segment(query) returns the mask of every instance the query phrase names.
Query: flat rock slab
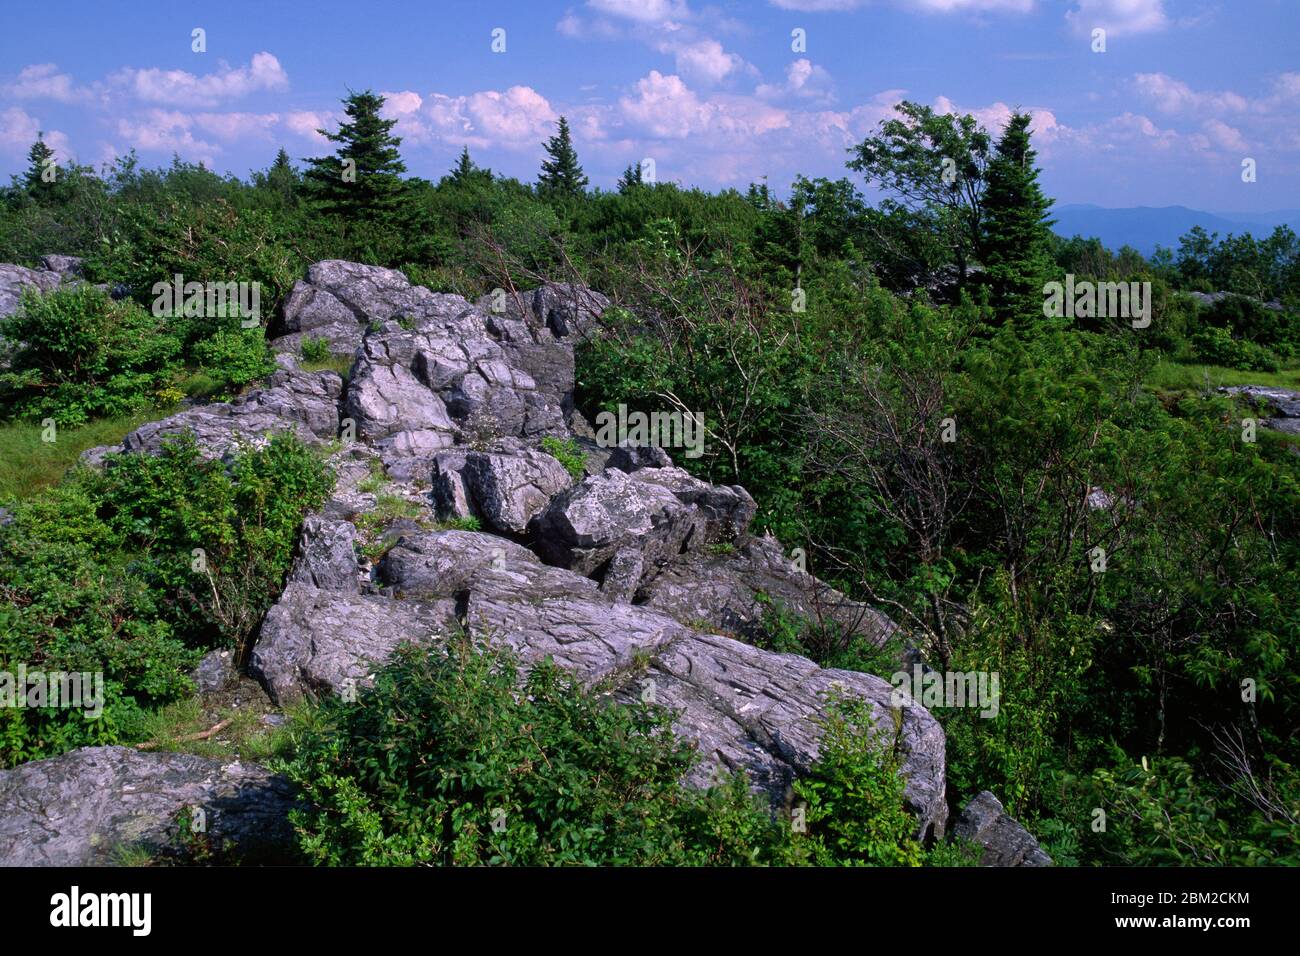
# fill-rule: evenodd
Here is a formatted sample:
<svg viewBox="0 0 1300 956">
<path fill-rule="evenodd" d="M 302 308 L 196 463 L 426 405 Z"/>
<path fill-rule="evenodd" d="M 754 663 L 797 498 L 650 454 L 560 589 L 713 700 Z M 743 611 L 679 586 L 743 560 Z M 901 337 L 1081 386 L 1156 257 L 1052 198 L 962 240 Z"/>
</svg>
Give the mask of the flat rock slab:
<svg viewBox="0 0 1300 956">
<path fill-rule="evenodd" d="M 294 803 L 293 789 L 287 781 L 258 766 L 217 761 L 185 754 L 140 752 L 130 747 L 84 747 L 55 758 L 33 762 L 0 772 L 0 866 L 98 866 L 118 863 L 121 851 L 134 849 L 156 854 L 175 847 L 181 815 L 202 809 L 209 843 L 247 859 L 285 859 L 294 839 L 286 816 Z"/>
</svg>

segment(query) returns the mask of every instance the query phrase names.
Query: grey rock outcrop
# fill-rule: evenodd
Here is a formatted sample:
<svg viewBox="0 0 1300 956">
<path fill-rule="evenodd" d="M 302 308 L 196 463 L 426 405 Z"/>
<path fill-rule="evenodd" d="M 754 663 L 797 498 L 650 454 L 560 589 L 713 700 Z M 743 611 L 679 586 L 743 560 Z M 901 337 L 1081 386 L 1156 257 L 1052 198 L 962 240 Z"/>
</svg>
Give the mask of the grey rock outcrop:
<svg viewBox="0 0 1300 956">
<path fill-rule="evenodd" d="M 539 450 L 518 446 L 497 451 L 448 451 L 435 456 L 432 475 L 433 495 L 440 519 L 478 517 L 490 528 L 504 534 L 522 535 L 527 530 L 532 519 L 547 507 L 553 497 L 573 484 L 573 478 L 558 460 Z"/>
<path fill-rule="evenodd" d="M 404 274 L 396 270 L 338 260 L 325 260 L 309 266 L 305 279 L 295 283 L 284 306 L 282 320 L 273 328 L 281 334 L 272 345 L 279 351 L 297 351 L 306 337 L 329 341 L 331 353 L 349 355 L 355 352 L 369 324 L 399 320 L 418 313 L 436 296 L 430 290 L 410 284 Z"/>
<path fill-rule="evenodd" d="M 81 257 L 51 254 L 41 257 L 41 265 L 43 270 L 52 272 L 66 279 L 85 279 L 84 261 Z"/>
<path fill-rule="evenodd" d="M 549 658 L 595 692 L 652 700 L 675 711 L 677 731 L 698 745 L 702 760 L 690 783 L 703 786 L 720 770 L 742 771 L 775 803 L 789 798 L 789 782 L 816 759 L 829 694 L 860 696 L 902 753 L 907 798 L 923 835 L 944 832 L 944 732 L 928 711 L 911 700 L 897 704 L 890 684 L 871 675 L 823 668 L 800 656 L 772 653 L 734 639 L 749 636 L 773 603 L 808 621 L 832 622 L 845 632 L 879 645 L 895 627 L 887 618 L 792 567 L 777 541 L 749 533 L 757 505 L 744 488 L 701 482 L 656 448 L 598 449 L 580 482 L 540 447 L 542 438 L 584 431 L 573 407 L 573 339 L 596 333 L 608 300 L 580 287 L 553 285 L 519 295 L 514 306 L 500 309 L 412 286 L 400 272 L 340 262 L 313 265 L 289 298 L 275 343 L 281 366 L 265 385 L 232 402 L 196 406 L 130 433 L 119 450 L 155 453 L 169 436 L 190 432 L 210 459 L 276 432 L 292 432 L 312 445 L 354 433 L 355 441 L 332 455 L 338 481 L 332 499 L 306 519 L 285 588 L 261 624 L 247 667 L 276 703 L 351 692 L 405 642 L 435 647 L 459 631 L 512 648 L 528 664 Z M 333 351 L 355 355 L 347 384 L 333 372 L 303 373 L 292 356 L 308 335 L 329 339 Z M 437 520 L 478 517 L 481 531 L 437 530 Z"/>
<path fill-rule="evenodd" d="M 1035 838 L 1018 822 L 1006 813 L 1000 801 L 989 791 L 982 791 L 970 801 L 962 811 L 953 827 L 952 836 L 970 841 L 982 847 L 981 865 L 993 867 L 1038 867 L 1051 866 L 1053 861 L 1040 847 Z"/>
<path fill-rule="evenodd" d="M 0 319 L 17 312 L 24 290 L 32 289 L 42 293 L 51 291 L 59 286 L 63 280 L 63 276 L 56 272 L 45 270 L 37 270 L 11 264 L 0 264 Z"/>
<path fill-rule="evenodd" d="M 1270 414 L 1262 423 L 1271 428 L 1290 434 L 1300 434 L 1300 392 L 1274 387 L 1252 385 L 1220 387 L 1219 391 L 1227 395 L 1247 397 L 1260 405 Z"/>
<path fill-rule="evenodd" d="M 235 682 L 239 678 L 235 668 L 232 651 L 226 650 L 213 650 L 205 655 L 191 674 L 198 694 L 204 696 L 219 693 Z"/>
<path fill-rule="evenodd" d="M 598 326 L 601 317 L 610 304 L 607 297 L 586 287 L 569 283 L 548 283 L 532 291 L 491 293 L 477 300 L 476 305 L 491 313 L 523 321 L 532 326 L 546 328 L 557 337 L 582 336 L 591 335 Z"/>
<path fill-rule="evenodd" d="M 630 473 L 614 467 L 589 478 L 554 499 L 537 520 L 538 552 L 547 562 L 590 576 L 601 576 L 612 559 L 621 552 L 634 551 L 640 555 L 642 569 L 638 586 L 683 553 L 699 553 L 714 545 L 743 537 L 756 512 L 756 503 L 742 487 L 709 485 L 675 467 L 640 468 Z"/>
<path fill-rule="evenodd" d="M 636 592 L 635 602 L 670 615 L 682 622 L 705 623 L 723 633 L 751 639 L 761 631 L 766 612 L 783 612 L 811 626 L 833 627 L 839 634 L 856 636 L 881 647 L 898 629 L 890 619 L 868 605 L 853 600 L 814 577 L 796 569 L 772 536 L 746 539 L 732 550 L 717 554 L 701 553 L 685 556 L 669 565 Z"/>
<path fill-rule="evenodd" d="M 343 389 L 342 379 L 335 373 L 327 371 L 312 373 L 281 369 L 270 377 L 267 387 L 255 390 L 230 402 L 194 406 L 163 420 L 146 424 L 127 435 L 120 450 L 129 453 L 157 453 L 168 439 L 188 433 L 193 435 L 202 454 L 208 458 L 224 458 L 242 444 L 256 446 L 264 444 L 270 434 L 292 433 L 307 444 L 316 445 L 339 436 L 338 401 Z"/>
<path fill-rule="evenodd" d="M 294 839 L 287 817 L 295 796 L 288 782 L 259 767 L 170 753 L 147 753 L 124 747 L 85 747 L 51 759 L 31 762 L 10 770 L 0 770 L 0 866 L 96 866 L 116 863 L 122 850 L 141 850 L 152 855 L 174 849 L 183 813 L 203 810 L 208 841 L 217 851 L 255 860 L 283 860 Z"/>
<path fill-rule="evenodd" d="M 696 632 L 665 613 L 612 600 L 589 577 L 542 563 L 530 550 L 512 541 L 479 532 L 437 531 L 404 535 L 377 565 L 376 584 L 384 593 L 357 596 L 291 584 L 268 616 L 254 654 L 255 668 L 276 700 L 342 691 L 366 679 L 376 663 L 399 642 L 437 643 L 458 627 L 481 639 L 503 643 L 529 663 L 549 658 L 588 686 L 643 699 L 649 685 L 655 702 L 679 712 L 676 730 L 698 744 L 702 759 L 689 783 L 707 785 L 718 770 L 743 770 L 775 801 L 782 800 L 794 775 L 814 762 L 827 695 L 839 691 L 868 699 L 881 727 L 897 728 L 910 802 L 922 833 L 944 831 L 944 739 L 941 727 L 925 709 L 909 701 L 892 711 L 892 685 L 872 675 L 823 669 L 802 657 L 769 653 L 726 637 Z"/>
</svg>

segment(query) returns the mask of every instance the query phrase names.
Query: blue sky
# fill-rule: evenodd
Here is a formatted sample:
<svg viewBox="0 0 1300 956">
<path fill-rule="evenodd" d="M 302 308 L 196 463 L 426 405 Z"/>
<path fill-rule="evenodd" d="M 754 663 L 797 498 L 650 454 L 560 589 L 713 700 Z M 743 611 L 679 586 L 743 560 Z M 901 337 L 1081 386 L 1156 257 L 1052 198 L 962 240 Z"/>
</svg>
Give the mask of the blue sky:
<svg viewBox="0 0 1300 956">
<path fill-rule="evenodd" d="M 783 190 L 795 174 L 845 176 L 846 147 L 864 138 L 901 98 L 975 114 L 992 129 L 1016 106 L 1033 111 L 1046 188 L 1061 202 L 1114 206 L 1178 204 L 1220 212 L 1300 208 L 1300 3 L 1295 0 L 760 0 L 706 3 L 701 0 L 578 0 L 574 2 L 309 2 L 51 2 L 7 5 L 0 45 L 0 174 L 17 172 L 38 129 L 63 157 L 97 165 L 134 147 L 148 166 L 167 163 L 173 153 L 242 175 L 267 165 L 281 144 L 296 158 L 326 151 L 314 128 L 333 125 L 345 90 L 371 88 L 388 95 L 410 173 L 436 178 L 446 171 L 464 143 L 484 166 L 532 180 L 557 115 L 568 115 L 591 183 L 608 188 L 627 164 L 651 157 L 659 179 L 713 189 L 762 179 Z M 1254 159 L 1258 180 L 1242 182 L 1241 163 Z M 191 50 L 195 27 L 206 32 L 206 53 Z M 1105 29 L 1106 51 L 1093 52 L 1092 30 Z M 504 30 L 505 52 L 492 52 L 495 29 Z M 805 48 L 795 50 L 794 30 L 804 30 Z"/>
</svg>

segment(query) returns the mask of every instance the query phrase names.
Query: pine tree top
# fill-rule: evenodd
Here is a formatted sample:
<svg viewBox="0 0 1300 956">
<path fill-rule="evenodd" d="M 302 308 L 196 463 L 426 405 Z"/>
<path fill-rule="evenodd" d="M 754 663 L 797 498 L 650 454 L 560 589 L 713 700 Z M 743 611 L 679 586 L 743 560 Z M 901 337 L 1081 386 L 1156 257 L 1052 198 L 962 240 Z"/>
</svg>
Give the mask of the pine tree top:
<svg viewBox="0 0 1300 956">
<path fill-rule="evenodd" d="M 580 165 L 572 141 L 571 133 L 566 117 L 562 116 L 558 120 L 557 132 L 543 145 L 549 158 L 543 162 L 538 182 L 539 191 L 547 194 L 571 197 L 581 195 L 589 182 Z"/>
</svg>

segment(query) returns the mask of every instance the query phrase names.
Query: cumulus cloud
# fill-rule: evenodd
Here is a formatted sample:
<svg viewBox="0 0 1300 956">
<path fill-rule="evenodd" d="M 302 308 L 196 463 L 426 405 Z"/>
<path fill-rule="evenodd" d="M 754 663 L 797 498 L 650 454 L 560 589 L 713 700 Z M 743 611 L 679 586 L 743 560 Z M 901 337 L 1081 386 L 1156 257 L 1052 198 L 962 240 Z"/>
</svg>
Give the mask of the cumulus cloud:
<svg viewBox="0 0 1300 956">
<path fill-rule="evenodd" d="M 972 12 L 1010 12 L 1025 13 L 1034 9 L 1035 0 L 894 0 L 895 5 L 911 10 L 934 13 Z M 836 12 L 853 10 L 867 5 L 870 0 L 771 0 L 772 5 L 783 9 L 801 12 Z"/>
<path fill-rule="evenodd" d="M 465 95 L 451 95 L 435 92 L 422 95 L 412 91 L 385 92 L 385 116 L 399 120 L 395 131 L 407 141 L 417 144 L 436 142 L 457 146 L 466 145 L 477 148 L 500 147 L 513 150 L 535 148 L 551 134 L 558 115 L 544 96 L 529 86 L 513 86 L 503 91 L 487 90 Z"/>
<path fill-rule="evenodd" d="M 1139 95 L 1153 103 L 1159 111 L 1170 114 L 1210 111 L 1217 112 L 1244 112 L 1250 107 L 1246 97 L 1230 92 L 1196 92 L 1186 83 L 1162 73 L 1139 73 L 1134 78 L 1134 85 Z"/>
<path fill-rule="evenodd" d="M 687 76 L 716 83 L 741 70 L 746 66 L 745 61 L 738 55 L 726 52 L 719 41 L 707 39 L 679 45 L 665 43 L 660 48 L 665 52 L 674 52 L 678 71 Z"/>
<path fill-rule="evenodd" d="M 145 152 L 175 153 L 185 158 L 211 164 L 221 149 L 216 144 L 199 139 L 192 134 L 196 119 L 188 114 L 174 110 L 150 109 L 140 116 L 118 119 L 116 127 L 117 133 L 130 146 Z"/>
<path fill-rule="evenodd" d="M 198 75 L 182 70 L 173 70 L 124 68 L 108 77 L 110 85 L 146 102 L 178 106 L 208 107 L 258 91 L 282 91 L 288 88 L 288 77 L 275 56 L 265 51 L 254 55 L 248 65 L 233 68 L 222 61 L 213 73 Z"/>
<path fill-rule="evenodd" d="M 1165 12 L 1163 0 L 1076 0 L 1076 6 L 1066 13 L 1066 19 L 1079 33 L 1088 33 L 1097 28 L 1105 29 L 1108 34 L 1122 35 L 1137 34 L 1161 30 L 1170 25 L 1170 21 Z"/>
<path fill-rule="evenodd" d="M 598 12 L 643 23 L 660 23 L 670 20 L 683 19 L 689 15 L 687 4 L 682 0 L 588 0 L 588 7 Z"/>
<path fill-rule="evenodd" d="M 63 132 L 56 130 L 44 130 L 39 119 L 29 114 L 21 107 L 10 107 L 0 111 L 0 150 L 12 156 L 24 156 L 39 134 L 44 142 L 54 150 L 56 162 L 65 163 L 72 159 L 68 138 Z"/>
<path fill-rule="evenodd" d="M 328 145 L 330 141 L 318 131 L 322 129 L 329 129 L 334 121 L 331 113 L 312 111 L 294 111 L 286 114 L 283 118 L 283 126 L 295 135 L 308 140 L 318 145 Z"/>
<path fill-rule="evenodd" d="M 3 94 L 18 99 L 48 99 L 63 103 L 75 103 L 84 102 L 92 98 L 94 94 L 89 88 L 77 86 L 70 75 L 59 72 L 57 65 L 52 63 L 30 65 L 21 70 L 15 81 L 3 86 Z"/>
<path fill-rule="evenodd" d="M 767 99 L 790 96 L 811 100 L 828 101 L 833 98 L 833 82 L 828 71 L 804 57 L 789 63 L 785 71 L 786 79 L 784 84 L 760 84 L 755 91 L 756 95 Z"/>
<path fill-rule="evenodd" d="M 960 108 L 947 97 L 941 95 L 935 99 L 934 110 L 941 114 L 963 113 L 972 115 L 982 126 L 995 136 L 999 135 L 1015 111 L 1010 105 L 1000 101 L 984 107 Z M 1058 121 L 1054 111 L 1044 107 L 1020 107 L 1019 111 L 1031 115 L 1030 129 L 1037 147 L 1049 146 L 1069 130 Z"/>
</svg>

